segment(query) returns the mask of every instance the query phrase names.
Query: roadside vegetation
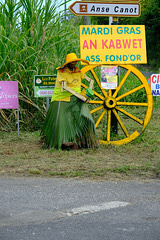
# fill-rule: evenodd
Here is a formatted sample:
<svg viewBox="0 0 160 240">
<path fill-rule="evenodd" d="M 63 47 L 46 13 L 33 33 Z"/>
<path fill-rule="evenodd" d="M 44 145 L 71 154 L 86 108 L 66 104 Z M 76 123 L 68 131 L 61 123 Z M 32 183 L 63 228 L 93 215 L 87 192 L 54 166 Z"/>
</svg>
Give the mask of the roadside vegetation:
<svg viewBox="0 0 160 240">
<path fill-rule="evenodd" d="M 67 17 L 57 9 L 64 9 L 64 1 L 48 0 L 5 0 L 0 2 L 0 81 L 19 81 L 19 87 L 20 134 L 20 138 L 17 137 L 17 114 L 16 110 L 6 110 L 0 109 L 0 175 L 33 176 L 52 176 L 75 177 L 92 177 L 98 179 L 105 179 L 118 178 L 123 179 L 138 178 L 147 179 L 160 177 L 160 161 L 159 157 L 160 149 L 159 124 L 160 112 L 160 98 L 154 96 L 154 109 L 152 119 L 144 133 L 138 138 L 130 144 L 117 147 L 113 146 L 105 146 L 101 145 L 99 149 L 85 149 L 74 151 L 58 151 L 54 149 L 48 150 L 42 149 L 42 145 L 39 141 L 39 135 L 46 113 L 46 98 L 34 98 L 33 83 L 34 75 L 43 74 L 47 75 L 56 74 L 56 67 L 63 63 L 67 53 L 74 52 L 79 56 L 80 49 L 79 38 L 79 25 L 84 23 L 84 18 L 80 17 L 76 17 L 67 13 Z M 120 24 L 144 24 L 146 27 L 147 49 L 148 57 L 148 65 L 136 67 L 147 70 L 159 71 L 160 59 L 159 43 L 160 35 L 160 4 L 159 0 L 141 0 L 141 16 L 138 18 L 127 18 L 119 19 Z M 108 24 L 108 18 L 91 18 L 91 24 Z M 140 90 L 136 98 L 143 103 L 144 92 Z M 131 90 L 133 82 L 132 79 L 127 87 Z"/>
<path fill-rule="evenodd" d="M 64 21 L 64 14 L 57 12 L 62 1 L 42 0 L 6 0 L 0 3 L 0 80 L 7 81 L 19 81 L 19 107 L 21 123 L 21 129 L 25 130 L 35 130 L 39 129 L 46 113 L 46 108 L 45 99 L 38 99 L 34 98 L 33 85 L 33 81 L 34 75 L 43 74 L 56 74 L 56 67 L 60 65 L 65 58 L 67 53 L 72 52 L 76 52 L 79 56 L 79 45 L 78 41 L 79 37 L 79 28 L 71 21 Z M 8 110 L 0 110 L 0 130 L 11 130 L 15 129 L 15 124 L 16 112 Z"/>
</svg>

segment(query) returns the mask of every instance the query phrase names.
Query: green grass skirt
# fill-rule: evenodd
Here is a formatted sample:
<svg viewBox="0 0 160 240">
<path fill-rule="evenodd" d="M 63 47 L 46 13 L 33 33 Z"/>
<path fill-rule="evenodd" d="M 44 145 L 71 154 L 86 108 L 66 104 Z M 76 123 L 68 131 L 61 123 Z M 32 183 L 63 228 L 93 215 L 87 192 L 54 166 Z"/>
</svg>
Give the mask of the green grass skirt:
<svg viewBox="0 0 160 240">
<path fill-rule="evenodd" d="M 44 147 L 49 148 L 53 148 L 53 147 L 58 149 L 62 148 L 62 145 L 72 142 L 73 143 L 80 147 L 88 147 L 86 148 L 96 147 L 99 145 L 96 133 L 94 120 L 93 119 L 88 108 L 87 104 L 83 102 L 74 96 L 71 96 L 71 102 L 58 101 L 54 101 L 50 104 L 41 134 L 44 143 Z"/>
</svg>

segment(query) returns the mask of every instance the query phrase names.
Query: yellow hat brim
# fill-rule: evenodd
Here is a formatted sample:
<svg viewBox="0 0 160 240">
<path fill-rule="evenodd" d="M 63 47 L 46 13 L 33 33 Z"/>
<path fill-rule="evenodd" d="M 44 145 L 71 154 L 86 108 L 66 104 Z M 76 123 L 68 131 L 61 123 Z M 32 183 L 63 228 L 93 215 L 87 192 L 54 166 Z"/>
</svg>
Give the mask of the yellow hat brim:
<svg viewBox="0 0 160 240">
<path fill-rule="evenodd" d="M 88 61 L 84 59 L 76 58 L 77 59 L 73 59 L 68 61 L 59 67 L 55 68 L 57 69 L 62 68 L 66 65 L 71 62 L 77 61 L 81 61 L 85 63 L 89 64 L 89 61 Z"/>
</svg>

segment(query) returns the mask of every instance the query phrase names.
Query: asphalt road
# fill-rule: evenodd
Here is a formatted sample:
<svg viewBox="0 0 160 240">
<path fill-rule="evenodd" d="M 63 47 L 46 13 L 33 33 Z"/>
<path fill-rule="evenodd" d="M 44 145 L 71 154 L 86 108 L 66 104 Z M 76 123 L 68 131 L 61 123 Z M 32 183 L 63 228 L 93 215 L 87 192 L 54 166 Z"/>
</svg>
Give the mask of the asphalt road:
<svg viewBox="0 0 160 240">
<path fill-rule="evenodd" d="M 160 240 L 160 180 L 155 180 L 147 182 L 134 181 L 118 182 L 96 182 L 77 180 L 71 180 L 54 178 L 52 179 L 28 178 L 4 178 L 0 177 L 0 240 L 91 240 Z"/>
</svg>

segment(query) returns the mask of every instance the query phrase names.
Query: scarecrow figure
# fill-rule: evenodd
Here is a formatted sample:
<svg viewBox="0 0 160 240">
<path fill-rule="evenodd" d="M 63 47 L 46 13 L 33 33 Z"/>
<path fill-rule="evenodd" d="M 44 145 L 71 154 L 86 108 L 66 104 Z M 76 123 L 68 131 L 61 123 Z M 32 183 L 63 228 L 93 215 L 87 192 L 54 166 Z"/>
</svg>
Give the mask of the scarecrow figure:
<svg viewBox="0 0 160 240">
<path fill-rule="evenodd" d="M 61 66 L 57 68 L 57 77 L 54 90 L 43 128 L 41 134 L 44 141 L 44 146 L 47 148 L 52 148 L 63 149 L 68 146 L 74 149 L 81 147 L 88 147 L 86 148 L 96 147 L 99 145 L 96 133 L 94 121 L 87 106 L 86 101 L 93 95 L 93 91 L 91 89 L 93 86 L 93 81 L 82 73 L 79 68 L 76 67 L 77 62 L 80 61 L 89 64 L 88 60 L 78 59 L 75 53 L 71 53 L 66 56 L 66 62 Z M 81 80 L 84 78 L 90 82 L 89 88 L 87 90 L 87 96 L 85 91 L 81 91 Z"/>
</svg>

